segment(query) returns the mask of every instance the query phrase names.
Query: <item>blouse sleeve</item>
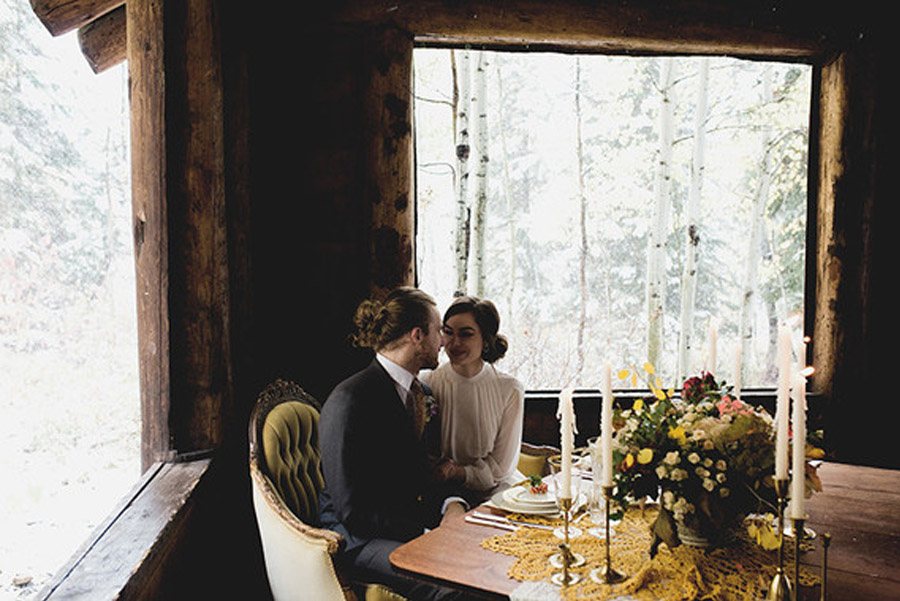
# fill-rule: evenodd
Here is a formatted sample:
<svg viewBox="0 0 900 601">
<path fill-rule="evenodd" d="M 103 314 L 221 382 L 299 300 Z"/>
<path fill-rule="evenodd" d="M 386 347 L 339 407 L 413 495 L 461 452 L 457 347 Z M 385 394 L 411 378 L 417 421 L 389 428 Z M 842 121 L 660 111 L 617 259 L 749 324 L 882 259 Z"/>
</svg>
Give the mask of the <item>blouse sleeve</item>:
<svg viewBox="0 0 900 601">
<path fill-rule="evenodd" d="M 474 490 L 488 490 L 492 489 L 515 470 L 521 446 L 524 411 L 524 386 L 516 380 L 512 380 L 498 430 L 495 435 L 493 447 L 487 455 L 464 467 L 466 477 L 465 486 Z"/>
</svg>

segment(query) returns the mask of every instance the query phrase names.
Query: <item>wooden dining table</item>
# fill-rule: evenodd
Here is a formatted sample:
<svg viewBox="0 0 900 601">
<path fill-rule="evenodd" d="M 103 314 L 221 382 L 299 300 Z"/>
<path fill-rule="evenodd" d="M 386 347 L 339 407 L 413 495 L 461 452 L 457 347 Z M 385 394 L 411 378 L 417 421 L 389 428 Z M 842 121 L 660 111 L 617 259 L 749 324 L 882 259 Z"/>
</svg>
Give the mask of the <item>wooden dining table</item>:
<svg viewBox="0 0 900 601">
<path fill-rule="evenodd" d="M 815 532 L 814 549 L 801 555 L 801 563 L 820 571 L 824 534 L 830 534 L 831 543 L 828 550 L 827 601 L 900 601 L 900 470 L 883 469 L 826 462 L 818 468 L 824 491 L 813 495 L 807 502 L 808 520 L 806 525 Z M 390 556 L 391 563 L 400 571 L 462 590 L 477 598 L 506 600 L 521 583 L 506 574 L 516 558 L 481 548 L 481 541 L 502 532 L 494 528 L 466 522 L 463 516 L 454 516 L 437 528 L 397 548 Z M 801 588 L 801 600 L 820 600 L 820 587 Z"/>
</svg>

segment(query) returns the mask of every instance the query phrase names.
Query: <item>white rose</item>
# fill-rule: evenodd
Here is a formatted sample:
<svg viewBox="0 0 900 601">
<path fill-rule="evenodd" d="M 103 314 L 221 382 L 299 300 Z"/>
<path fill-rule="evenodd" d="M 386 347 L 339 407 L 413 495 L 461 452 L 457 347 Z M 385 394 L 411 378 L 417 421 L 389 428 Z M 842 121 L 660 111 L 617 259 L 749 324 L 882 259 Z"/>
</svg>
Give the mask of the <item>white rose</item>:
<svg viewBox="0 0 900 601">
<path fill-rule="evenodd" d="M 729 496 L 731 491 L 727 488 L 724 487 L 719 490 L 720 496 L 724 498 Z"/>
<path fill-rule="evenodd" d="M 703 462 L 704 467 L 710 468 L 713 464 L 712 460 L 710 458 L 706 458 Z"/>
<path fill-rule="evenodd" d="M 720 459 L 716 463 L 716 468 L 720 471 L 724 471 L 727 469 L 727 465 L 725 461 Z"/>
<path fill-rule="evenodd" d="M 665 455 L 664 462 L 670 465 L 675 465 L 679 463 L 679 455 L 677 451 L 670 451 Z"/>
<path fill-rule="evenodd" d="M 724 483 L 726 480 L 726 475 L 723 473 L 718 473 L 716 476 L 716 480 L 720 483 Z"/>
<path fill-rule="evenodd" d="M 697 464 L 700 460 L 700 459 L 699 455 L 695 452 L 693 452 L 688 455 L 688 461 L 693 464 Z"/>
<path fill-rule="evenodd" d="M 710 472 L 704 468 L 698 466 L 695 470 L 695 474 L 700 477 L 703 478 L 707 478 L 710 474 Z"/>
<path fill-rule="evenodd" d="M 665 466 L 662 465 L 658 465 L 655 471 L 656 471 L 657 477 L 661 479 L 665 478 L 667 472 Z"/>
<path fill-rule="evenodd" d="M 715 487 L 715 483 L 713 480 L 706 478 L 703 482 L 703 486 L 706 490 L 711 492 Z"/>
</svg>

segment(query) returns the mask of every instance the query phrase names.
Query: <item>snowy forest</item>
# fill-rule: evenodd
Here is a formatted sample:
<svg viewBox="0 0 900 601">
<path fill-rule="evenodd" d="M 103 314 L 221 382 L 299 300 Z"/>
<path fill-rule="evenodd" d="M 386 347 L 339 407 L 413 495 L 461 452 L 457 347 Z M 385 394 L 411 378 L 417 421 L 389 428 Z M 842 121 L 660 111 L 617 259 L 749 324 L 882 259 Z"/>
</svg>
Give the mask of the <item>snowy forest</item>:
<svg viewBox="0 0 900 601">
<path fill-rule="evenodd" d="M 442 311 L 459 292 L 494 300 L 501 314 L 501 332 L 510 339 L 510 350 L 498 367 L 520 378 L 528 389 L 598 388 L 602 362 L 609 361 L 614 370 L 652 362 L 667 387 L 704 368 L 740 388 L 774 386 L 776 373 L 773 358 L 778 322 L 788 322 L 798 345 L 802 337 L 807 201 L 807 159 L 811 69 L 808 65 L 749 61 L 723 57 L 639 57 L 417 48 L 414 57 L 417 218 L 416 256 L 418 285 L 435 296 Z M 614 382 L 614 387 L 644 387 L 643 382 Z"/>
<path fill-rule="evenodd" d="M 134 267 L 131 222 L 127 69 L 124 65 L 94 75 L 79 49 L 76 34 L 53 38 L 35 16 L 28 1 L 0 0 L 0 483 L 0 598 L 31 598 L 78 547 L 140 477 L 140 421 Z"/>
</svg>

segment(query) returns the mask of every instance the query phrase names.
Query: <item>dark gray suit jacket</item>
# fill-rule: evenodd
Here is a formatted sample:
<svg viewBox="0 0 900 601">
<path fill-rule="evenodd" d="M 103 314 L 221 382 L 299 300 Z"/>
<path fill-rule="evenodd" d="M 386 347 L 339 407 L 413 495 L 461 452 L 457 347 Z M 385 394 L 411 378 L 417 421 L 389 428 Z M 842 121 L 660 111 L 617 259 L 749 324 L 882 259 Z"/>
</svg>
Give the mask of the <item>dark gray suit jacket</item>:
<svg viewBox="0 0 900 601">
<path fill-rule="evenodd" d="M 440 504 L 450 491 L 445 487 L 436 485 L 431 481 L 429 460 L 423 443 L 416 437 L 411 420 L 398 396 L 394 381 L 376 359 L 369 366 L 338 384 L 323 404 L 319 425 L 320 446 L 325 486 L 320 494 L 320 525 L 343 534 L 347 552 L 375 538 L 407 541 L 423 533 L 425 527 L 436 527 L 440 518 Z M 427 428 L 439 428 L 438 419 L 432 419 Z"/>
</svg>

